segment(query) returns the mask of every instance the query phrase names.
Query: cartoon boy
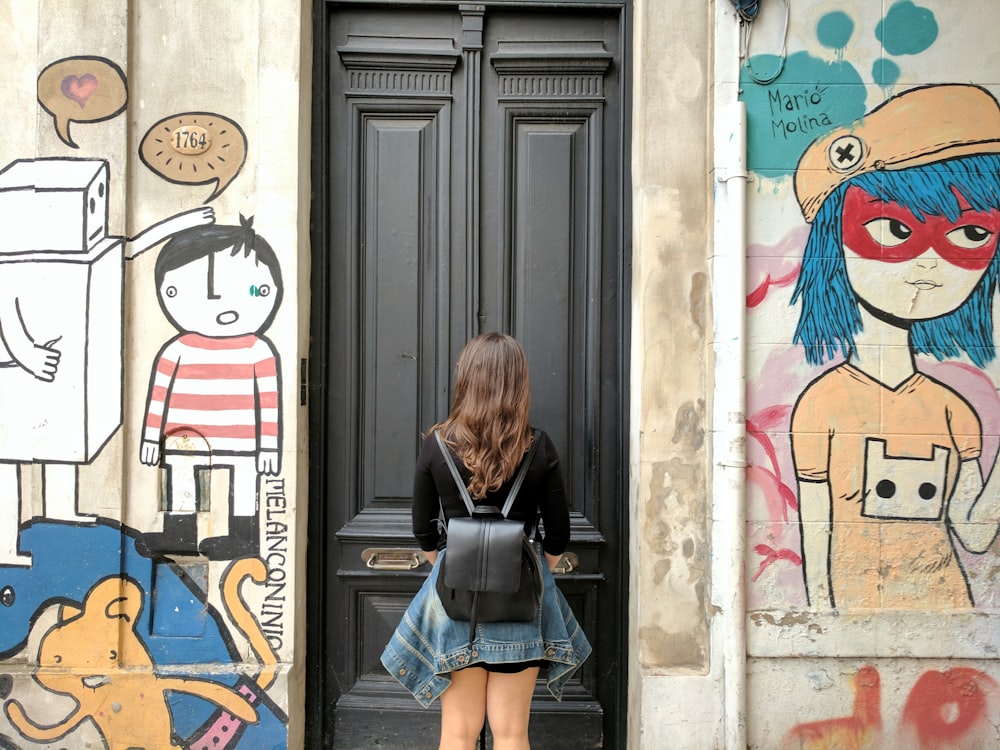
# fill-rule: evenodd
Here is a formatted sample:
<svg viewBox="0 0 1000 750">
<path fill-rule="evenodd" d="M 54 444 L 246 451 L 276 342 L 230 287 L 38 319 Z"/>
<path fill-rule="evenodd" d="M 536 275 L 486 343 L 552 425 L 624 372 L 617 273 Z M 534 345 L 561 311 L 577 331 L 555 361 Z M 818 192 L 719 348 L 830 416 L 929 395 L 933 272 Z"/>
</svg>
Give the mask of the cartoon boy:
<svg viewBox="0 0 1000 750">
<path fill-rule="evenodd" d="M 154 269 L 160 307 L 181 334 L 164 344 L 151 374 L 140 457 L 145 465 L 163 465 L 167 471 L 167 503 L 162 532 L 145 534 L 140 545 L 148 553 L 201 554 L 214 561 L 259 553 L 258 475 L 277 475 L 280 469 L 280 390 L 279 357 L 270 341 L 260 334 L 269 327 L 280 304 L 283 290 L 278 259 L 269 244 L 252 229 L 252 220 L 240 216 L 240 226 L 213 225 L 193 228 L 174 235 L 161 251 Z M 203 471 L 222 468 L 230 470 L 229 533 L 197 542 L 198 478 Z"/>
</svg>

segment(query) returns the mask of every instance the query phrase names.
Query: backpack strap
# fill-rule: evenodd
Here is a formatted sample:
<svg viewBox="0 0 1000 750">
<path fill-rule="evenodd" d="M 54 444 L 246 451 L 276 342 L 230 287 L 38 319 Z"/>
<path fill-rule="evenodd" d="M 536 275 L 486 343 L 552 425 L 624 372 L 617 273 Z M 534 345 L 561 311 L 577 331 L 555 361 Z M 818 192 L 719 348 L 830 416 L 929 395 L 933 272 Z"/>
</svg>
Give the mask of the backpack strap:
<svg viewBox="0 0 1000 750">
<path fill-rule="evenodd" d="M 523 459 L 501 512 L 505 518 L 510 510 L 523 482 L 536 451 L 540 430 L 533 429 L 531 447 Z M 435 437 L 441 452 L 452 476 L 459 490 L 470 516 L 474 513 L 474 504 L 462 479 L 451 455 L 441 436 L 440 431 L 435 431 Z"/>
<path fill-rule="evenodd" d="M 453 478 L 459 490 L 461 496 L 471 517 L 474 512 L 474 505 L 470 496 L 468 490 L 459 473 L 451 455 L 441 436 L 440 429 L 435 434 L 436 441 Z"/>
<path fill-rule="evenodd" d="M 531 446 L 527 454 L 522 461 L 519 469 L 505 503 L 501 511 L 502 515 L 506 518 L 525 478 L 529 467 L 533 460 L 536 450 L 540 431 L 537 428 L 533 430 Z"/>
</svg>

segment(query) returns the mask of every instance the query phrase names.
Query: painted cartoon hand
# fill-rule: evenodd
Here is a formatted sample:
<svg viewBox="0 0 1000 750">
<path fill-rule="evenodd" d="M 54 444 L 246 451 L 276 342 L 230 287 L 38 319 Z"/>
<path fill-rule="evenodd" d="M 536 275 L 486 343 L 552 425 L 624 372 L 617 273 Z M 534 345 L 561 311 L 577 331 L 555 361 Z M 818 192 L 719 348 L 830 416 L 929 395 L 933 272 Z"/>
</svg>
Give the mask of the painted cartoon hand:
<svg viewBox="0 0 1000 750">
<path fill-rule="evenodd" d="M 215 213 L 212 207 L 201 206 L 197 208 L 188 210 L 168 218 L 149 227 L 135 236 L 127 240 L 124 254 L 126 259 L 132 259 L 177 233 L 183 230 L 215 223 Z"/>
<path fill-rule="evenodd" d="M 58 338 L 41 345 L 34 344 L 26 352 L 20 363 L 24 369 L 32 373 L 36 378 L 45 382 L 50 382 L 54 381 L 61 355 L 60 351 L 54 348 L 54 344 L 58 342 Z"/>
<path fill-rule="evenodd" d="M 140 462 L 146 465 L 154 466 L 159 464 L 159 444 L 157 441 L 143 440 L 141 444 L 140 453 Z"/>
<path fill-rule="evenodd" d="M 201 206 L 181 213 L 169 220 L 171 222 L 169 228 L 173 234 L 183 229 L 192 228 L 197 226 L 210 225 L 215 223 L 215 215 L 214 208 L 209 206 Z"/>
<path fill-rule="evenodd" d="M 258 455 L 257 460 L 257 469 L 258 473 L 273 476 L 278 474 L 280 470 L 280 452 L 273 450 L 261 450 Z"/>
</svg>

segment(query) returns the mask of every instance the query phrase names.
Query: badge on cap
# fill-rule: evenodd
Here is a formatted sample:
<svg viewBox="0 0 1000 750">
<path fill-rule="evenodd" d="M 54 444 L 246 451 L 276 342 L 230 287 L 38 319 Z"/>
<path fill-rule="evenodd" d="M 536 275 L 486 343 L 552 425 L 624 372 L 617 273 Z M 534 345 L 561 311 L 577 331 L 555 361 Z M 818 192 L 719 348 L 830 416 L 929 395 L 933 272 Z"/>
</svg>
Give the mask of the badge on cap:
<svg viewBox="0 0 1000 750">
<path fill-rule="evenodd" d="M 828 151 L 828 161 L 832 169 L 838 172 L 845 173 L 854 170 L 862 161 L 865 155 L 865 144 L 858 136 L 851 134 L 846 134 L 835 139 L 830 145 Z"/>
</svg>

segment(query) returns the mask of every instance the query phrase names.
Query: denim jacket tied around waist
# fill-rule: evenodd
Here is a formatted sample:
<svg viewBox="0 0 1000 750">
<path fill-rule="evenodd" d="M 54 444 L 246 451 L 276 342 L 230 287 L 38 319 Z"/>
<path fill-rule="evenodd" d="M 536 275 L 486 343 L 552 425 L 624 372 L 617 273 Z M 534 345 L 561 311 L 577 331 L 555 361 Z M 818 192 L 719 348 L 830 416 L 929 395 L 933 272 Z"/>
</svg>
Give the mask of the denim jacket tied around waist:
<svg viewBox="0 0 1000 750">
<path fill-rule="evenodd" d="M 544 589 L 541 605 L 534 621 L 526 623 L 479 623 L 475 639 L 469 643 L 469 624 L 451 619 L 446 614 L 435 591 L 435 583 L 447 550 L 440 554 L 434 567 L 413 599 L 381 657 L 382 665 L 425 707 L 430 706 L 451 683 L 450 672 L 479 663 L 512 663 L 539 660 L 548 661 L 546 680 L 549 692 L 560 701 L 566 683 L 591 653 L 591 646 L 562 593 L 557 588 L 547 564 L 541 563 Z"/>
</svg>

